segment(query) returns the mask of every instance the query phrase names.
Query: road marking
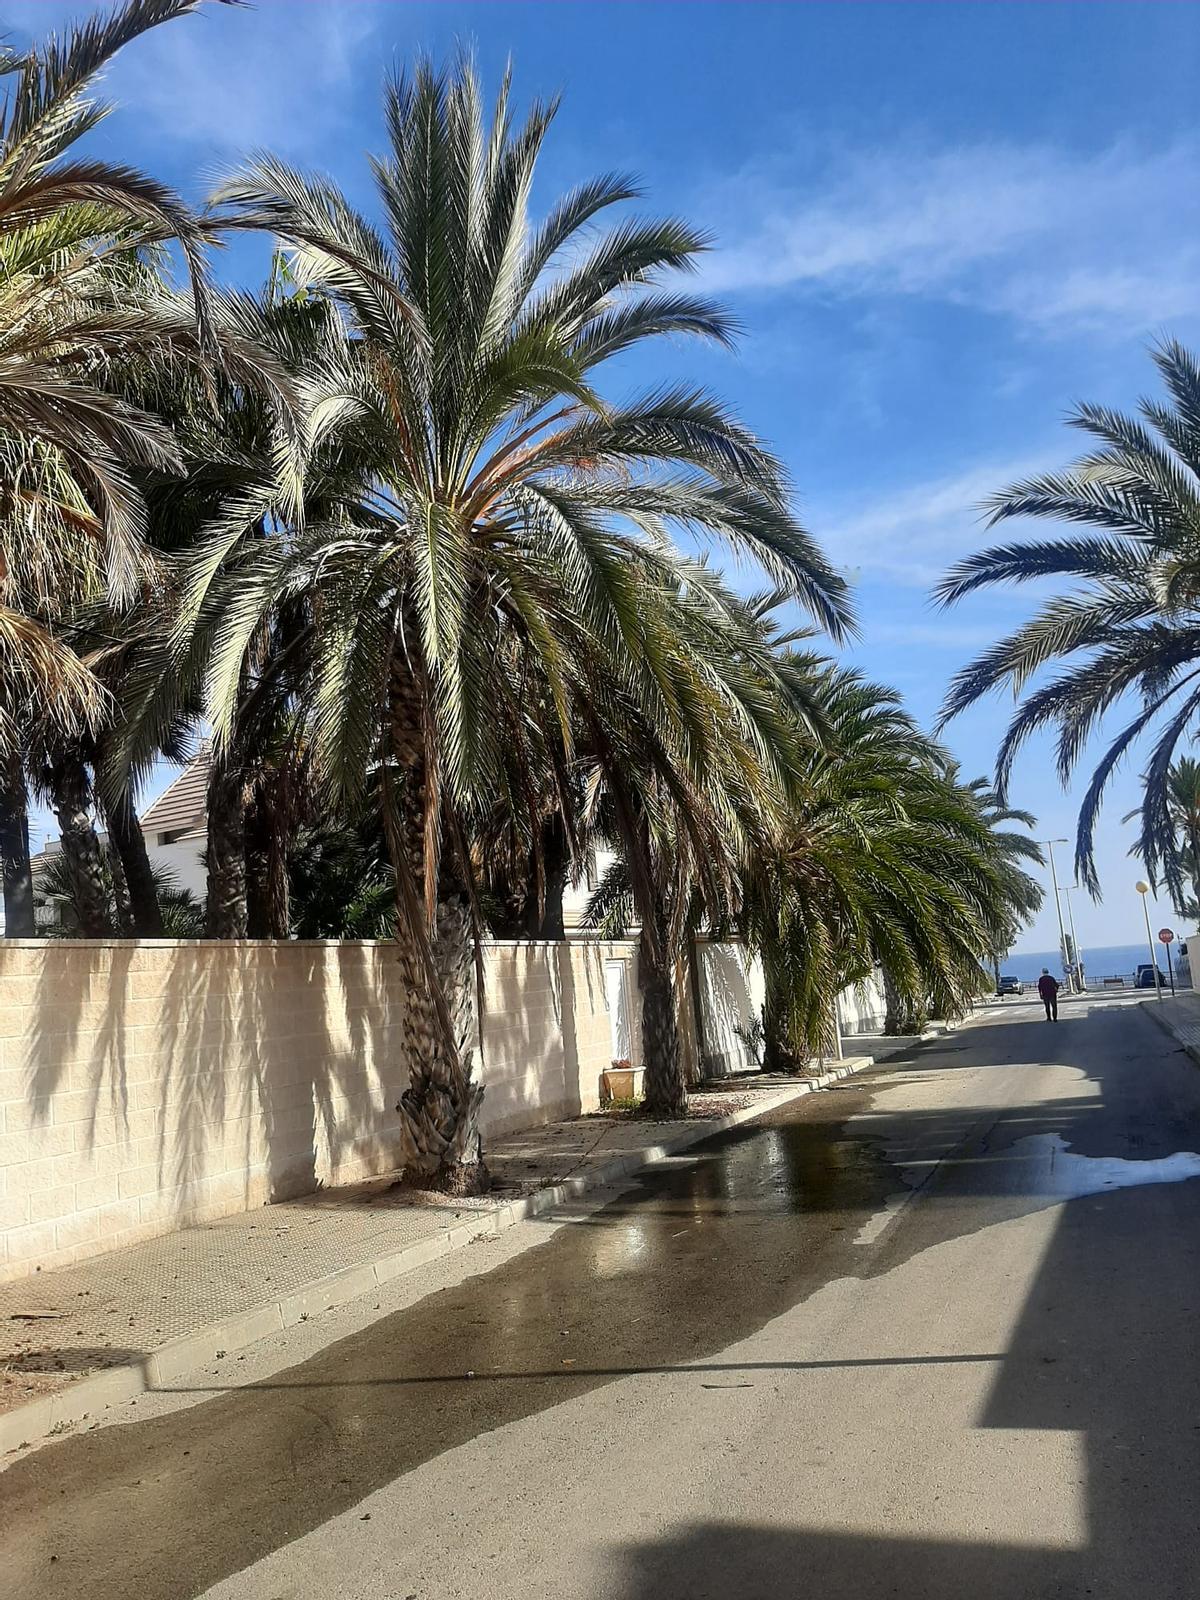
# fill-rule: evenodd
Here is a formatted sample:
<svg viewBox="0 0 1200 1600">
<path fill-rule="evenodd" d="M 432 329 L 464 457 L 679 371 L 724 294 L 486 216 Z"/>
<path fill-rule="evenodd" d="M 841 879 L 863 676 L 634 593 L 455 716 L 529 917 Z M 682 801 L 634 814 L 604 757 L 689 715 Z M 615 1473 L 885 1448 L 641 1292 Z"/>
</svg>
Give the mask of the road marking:
<svg viewBox="0 0 1200 1600">
<path fill-rule="evenodd" d="M 854 1240 L 855 1245 L 869 1245 L 875 1243 L 887 1228 L 894 1222 L 920 1191 L 922 1185 L 907 1190 L 904 1194 L 895 1196 L 888 1200 L 883 1210 L 876 1213 L 859 1231 Z"/>
</svg>

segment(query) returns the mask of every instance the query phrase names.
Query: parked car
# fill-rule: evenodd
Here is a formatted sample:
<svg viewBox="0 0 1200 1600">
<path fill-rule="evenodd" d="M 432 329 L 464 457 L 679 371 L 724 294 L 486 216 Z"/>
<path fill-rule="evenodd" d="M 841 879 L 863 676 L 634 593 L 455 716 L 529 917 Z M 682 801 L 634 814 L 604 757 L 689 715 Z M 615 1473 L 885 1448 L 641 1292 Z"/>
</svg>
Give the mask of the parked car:
<svg viewBox="0 0 1200 1600">
<path fill-rule="evenodd" d="M 1137 969 L 1135 987 L 1140 988 L 1154 988 L 1157 975 L 1158 986 L 1165 986 L 1167 982 L 1165 975 L 1156 966 L 1149 963 L 1139 965 Z"/>
<path fill-rule="evenodd" d="M 1024 994 L 1024 983 L 1017 976 L 1001 976 L 997 990 L 997 996 L 1002 997 L 1009 994 L 1020 996 Z"/>
</svg>

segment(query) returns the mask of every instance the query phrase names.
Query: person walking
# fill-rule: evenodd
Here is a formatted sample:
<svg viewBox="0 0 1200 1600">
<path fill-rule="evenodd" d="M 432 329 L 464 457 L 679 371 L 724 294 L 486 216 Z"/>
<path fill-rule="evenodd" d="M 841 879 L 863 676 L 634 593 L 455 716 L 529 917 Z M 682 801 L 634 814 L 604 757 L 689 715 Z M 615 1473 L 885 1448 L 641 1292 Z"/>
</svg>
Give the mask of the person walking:
<svg viewBox="0 0 1200 1600">
<path fill-rule="evenodd" d="M 1049 969 L 1043 968 L 1042 974 L 1038 981 L 1038 992 L 1044 1004 L 1047 1020 L 1058 1021 L 1058 995 L 1060 986 L 1056 979 L 1050 974 Z"/>
</svg>

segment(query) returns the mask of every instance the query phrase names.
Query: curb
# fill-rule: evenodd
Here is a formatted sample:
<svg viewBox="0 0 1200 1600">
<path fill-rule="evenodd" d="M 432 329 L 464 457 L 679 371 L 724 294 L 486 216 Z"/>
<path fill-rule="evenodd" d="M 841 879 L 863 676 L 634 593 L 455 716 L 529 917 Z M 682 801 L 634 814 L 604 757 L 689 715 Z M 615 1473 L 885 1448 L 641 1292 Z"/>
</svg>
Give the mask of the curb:
<svg viewBox="0 0 1200 1600">
<path fill-rule="evenodd" d="M 1169 1018 L 1163 1015 L 1159 1005 L 1147 1000 L 1138 1001 L 1138 1008 L 1144 1016 L 1153 1019 L 1157 1026 L 1165 1032 L 1183 1052 L 1200 1065 L 1200 1047 L 1185 1040 L 1177 1033 Z"/>
<path fill-rule="evenodd" d="M 620 1156 L 555 1185 L 485 1211 L 444 1231 L 376 1259 L 324 1276 L 273 1301 L 209 1325 L 166 1344 L 141 1359 L 78 1380 L 61 1393 L 25 1403 L 0 1417 L 0 1455 L 31 1445 L 102 1408 L 121 1403 L 148 1391 L 169 1386 L 220 1352 L 233 1352 L 295 1325 L 319 1312 L 344 1305 L 415 1269 L 465 1247 L 477 1238 L 503 1233 L 520 1222 L 544 1214 L 592 1190 L 603 1188 L 703 1141 L 719 1135 L 875 1064 L 872 1056 L 854 1056 L 816 1078 L 803 1081 L 729 1115 L 682 1129 L 658 1143 Z"/>
</svg>

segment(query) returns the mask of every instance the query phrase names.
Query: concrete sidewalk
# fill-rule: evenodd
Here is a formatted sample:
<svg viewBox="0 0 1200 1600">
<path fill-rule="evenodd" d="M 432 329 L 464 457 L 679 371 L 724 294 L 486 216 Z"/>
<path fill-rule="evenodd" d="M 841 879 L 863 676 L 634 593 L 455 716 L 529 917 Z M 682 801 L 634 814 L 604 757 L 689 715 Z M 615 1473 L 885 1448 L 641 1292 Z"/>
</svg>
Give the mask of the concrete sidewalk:
<svg viewBox="0 0 1200 1600">
<path fill-rule="evenodd" d="M 956 1030 L 961 1025 L 938 1020 L 930 1023 L 918 1034 L 888 1034 L 869 1031 L 843 1035 L 843 1047 L 849 1054 L 860 1050 L 869 1054 L 877 1061 L 881 1061 L 915 1047 L 922 1043 Z M 983 1019 L 990 1014 L 990 1009 L 981 1009 L 966 1019 L 966 1023 Z"/>
<path fill-rule="evenodd" d="M 1200 1064 L 1200 994 L 1190 990 L 1185 990 L 1160 1000 L 1152 996 L 1142 1001 L 1141 1006 L 1146 1015 L 1159 1024 L 1196 1061 Z"/>
<path fill-rule="evenodd" d="M 496 1140 L 487 1149 L 496 1187 L 481 1199 L 420 1198 L 391 1187 L 392 1178 L 331 1190 L 180 1230 L 67 1268 L 0 1286 L 0 1455 L 145 1391 L 174 1381 L 195 1367 L 374 1291 L 392 1278 L 534 1215 L 548 1214 L 584 1193 L 873 1064 L 873 1055 L 849 1056 L 818 1078 L 750 1075 L 694 1092 L 687 1120 L 659 1122 L 609 1115 L 578 1117 Z"/>
</svg>

